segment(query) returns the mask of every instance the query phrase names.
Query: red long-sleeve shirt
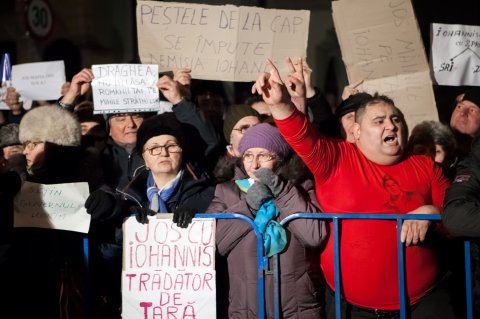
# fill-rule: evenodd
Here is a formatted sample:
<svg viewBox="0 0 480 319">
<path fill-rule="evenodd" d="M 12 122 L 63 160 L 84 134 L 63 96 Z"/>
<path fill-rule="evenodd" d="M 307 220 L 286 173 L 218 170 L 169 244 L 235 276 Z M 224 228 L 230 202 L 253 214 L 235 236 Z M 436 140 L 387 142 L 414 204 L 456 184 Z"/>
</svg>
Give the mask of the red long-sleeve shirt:
<svg viewBox="0 0 480 319">
<path fill-rule="evenodd" d="M 316 187 L 316 195 L 323 211 L 330 213 L 353 213 L 406 214 L 423 205 L 432 204 L 441 208 L 448 181 L 443 175 L 440 167 L 436 166 L 432 160 L 424 156 L 409 156 L 393 166 L 379 165 L 367 159 L 355 145 L 348 142 L 329 139 L 319 134 L 302 113 L 296 111 L 286 119 L 276 121 L 278 127 L 285 138 L 314 174 Z M 399 296 L 397 262 L 397 242 L 396 221 L 376 220 L 345 220 L 341 222 L 340 245 L 340 254 L 342 287 L 347 301 L 358 306 L 386 310 L 399 309 Z M 411 305 L 415 303 L 435 286 L 438 279 L 439 269 L 434 251 L 424 245 L 408 246 L 406 252 L 406 269 L 407 289 Z M 330 232 L 328 243 L 321 256 L 321 265 L 329 286 L 334 289 L 334 279 L 333 232 Z"/>
</svg>

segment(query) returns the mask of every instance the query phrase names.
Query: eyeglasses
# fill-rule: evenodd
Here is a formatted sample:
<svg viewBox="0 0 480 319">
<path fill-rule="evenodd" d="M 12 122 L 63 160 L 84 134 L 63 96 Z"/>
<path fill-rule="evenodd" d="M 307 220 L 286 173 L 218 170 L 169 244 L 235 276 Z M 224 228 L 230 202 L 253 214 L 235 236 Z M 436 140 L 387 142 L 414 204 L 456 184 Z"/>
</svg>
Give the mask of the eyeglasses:
<svg viewBox="0 0 480 319">
<path fill-rule="evenodd" d="M 39 141 L 35 142 L 28 141 L 24 143 L 23 142 L 23 146 L 25 150 L 31 150 L 35 149 L 37 145 L 44 143 L 44 142 Z"/>
<path fill-rule="evenodd" d="M 144 152 L 148 151 L 152 156 L 160 155 L 161 154 L 163 149 L 165 149 L 168 154 L 173 153 L 178 153 L 182 152 L 182 148 L 177 144 L 169 144 L 165 145 L 155 145 L 149 148 L 145 148 Z"/>
<path fill-rule="evenodd" d="M 258 124 L 246 124 L 244 125 L 243 125 L 238 128 L 234 128 L 232 129 L 238 131 L 242 134 L 245 134 L 246 130 Z"/>
<path fill-rule="evenodd" d="M 256 157 L 256 159 L 259 163 L 263 163 L 268 162 L 272 160 L 277 158 L 277 156 L 272 154 L 266 153 L 260 153 L 256 155 L 255 155 L 252 153 L 245 153 L 242 158 L 245 163 L 251 163 Z"/>
<path fill-rule="evenodd" d="M 130 118 L 133 120 L 143 119 L 143 115 L 136 113 L 119 113 L 117 114 L 111 115 L 111 119 L 115 121 L 116 122 L 123 122 Z"/>
</svg>

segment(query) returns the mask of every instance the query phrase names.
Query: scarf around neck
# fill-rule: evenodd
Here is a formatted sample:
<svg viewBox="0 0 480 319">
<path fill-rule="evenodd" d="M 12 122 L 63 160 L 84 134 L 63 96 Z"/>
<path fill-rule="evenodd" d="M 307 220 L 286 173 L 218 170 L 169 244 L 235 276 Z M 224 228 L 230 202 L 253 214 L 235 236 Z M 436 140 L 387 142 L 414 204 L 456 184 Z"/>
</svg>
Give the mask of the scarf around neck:
<svg viewBox="0 0 480 319">
<path fill-rule="evenodd" d="M 152 172 L 150 170 L 147 180 L 147 195 L 149 203 L 149 208 L 155 212 L 164 213 L 168 213 L 169 211 L 166 203 L 171 196 L 174 191 L 179 184 L 183 177 L 184 170 L 182 168 L 179 172 L 175 178 L 169 182 L 162 188 L 157 188 L 154 181 Z"/>
<path fill-rule="evenodd" d="M 257 212 L 255 216 L 254 222 L 257 226 L 262 234 L 264 243 L 264 247 L 267 258 L 283 251 L 287 244 L 287 238 L 285 229 L 275 220 L 279 215 L 279 212 L 271 199 L 264 201 Z M 243 179 L 234 181 L 241 191 L 246 193 L 253 183 L 252 179 Z"/>
</svg>

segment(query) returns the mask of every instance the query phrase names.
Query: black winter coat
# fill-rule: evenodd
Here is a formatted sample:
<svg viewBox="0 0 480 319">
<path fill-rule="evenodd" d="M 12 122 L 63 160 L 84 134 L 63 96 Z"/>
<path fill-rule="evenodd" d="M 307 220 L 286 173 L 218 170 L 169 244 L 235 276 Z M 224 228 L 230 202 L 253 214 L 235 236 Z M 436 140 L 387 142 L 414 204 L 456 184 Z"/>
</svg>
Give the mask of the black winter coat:
<svg viewBox="0 0 480 319">
<path fill-rule="evenodd" d="M 182 206 L 195 209 L 200 213 L 204 213 L 213 198 L 215 187 L 212 182 L 204 174 L 197 178 L 192 175 L 192 173 L 186 170 L 181 182 L 176 188 L 169 199 L 166 204 L 170 213 L 174 213 L 178 207 Z M 148 170 L 142 169 L 139 173 L 123 191 L 116 191 L 122 200 L 116 212 L 116 216 L 127 217 L 131 214 L 130 209 L 132 207 L 148 208 L 147 187 Z"/>
<path fill-rule="evenodd" d="M 472 147 L 471 153 L 460 162 L 458 164 L 455 178 L 451 187 L 447 190 L 444 201 L 444 211 L 442 215 L 443 224 L 451 234 L 457 236 L 480 237 L 480 139 L 476 139 Z"/>
</svg>

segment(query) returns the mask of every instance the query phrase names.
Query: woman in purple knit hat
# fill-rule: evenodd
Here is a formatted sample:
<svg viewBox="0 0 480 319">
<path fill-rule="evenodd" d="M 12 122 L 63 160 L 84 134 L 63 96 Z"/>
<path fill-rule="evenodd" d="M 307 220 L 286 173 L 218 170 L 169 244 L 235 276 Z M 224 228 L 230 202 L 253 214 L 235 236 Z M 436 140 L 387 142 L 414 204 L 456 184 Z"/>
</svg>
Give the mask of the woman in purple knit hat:
<svg viewBox="0 0 480 319">
<path fill-rule="evenodd" d="M 322 308 L 322 287 L 321 272 L 318 265 L 319 249 L 326 237 L 326 230 L 324 222 L 316 219 L 300 219 L 283 226 L 278 223 L 289 215 L 299 212 L 319 212 L 314 190 L 314 185 L 309 172 L 280 134 L 277 128 L 267 123 L 263 123 L 252 127 L 246 131 L 239 144 L 240 157 L 239 161 L 246 174 L 243 178 L 230 180 L 217 185 L 214 198 L 206 213 L 218 213 L 222 214 L 235 213 L 244 215 L 252 219 L 263 234 L 264 246 L 264 254 L 269 257 L 279 253 L 280 283 L 280 305 L 283 318 L 321 318 Z M 258 281 L 256 237 L 252 227 L 243 221 L 232 219 L 217 219 L 216 241 L 218 253 L 227 259 L 228 289 L 227 313 L 217 315 L 231 318 L 258 318 Z M 273 318 L 273 275 L 267 272 L 265 280 L 266 302 L 266 318 Z M 272 268 L 272 258 L 268 258 Z"/>
</svg>

